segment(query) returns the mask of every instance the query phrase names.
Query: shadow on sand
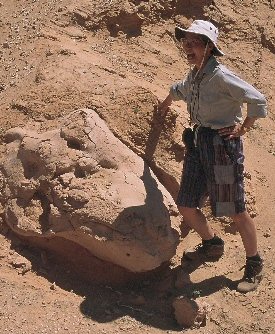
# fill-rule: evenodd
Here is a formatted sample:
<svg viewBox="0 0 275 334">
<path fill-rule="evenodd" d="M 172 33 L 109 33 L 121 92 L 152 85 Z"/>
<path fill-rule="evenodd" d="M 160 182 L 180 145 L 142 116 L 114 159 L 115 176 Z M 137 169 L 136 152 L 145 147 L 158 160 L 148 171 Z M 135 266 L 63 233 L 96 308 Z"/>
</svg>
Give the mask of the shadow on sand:
<svg viewBox="0 0 275 334">
<path fill-rule="evenodd" d="M 203 263 L 194 261 L 185 262 L 173 268 L 167 263 L 156 270 L 140 274 L 130 273 L 124 269 L 91 256 L 86 250 L 81 248 L 62 238 L 50 241 L 55 242 L 57 248 L 61 246 L 65 260 L 60 263 L 55 263 L 55 256 L 51 256 L 51 253 L 47 253 L 47 261 L 41 257 L 41 251 L 30 249 L 15 238 L 12 247 L 32 262 L 32 270 L 64 290 L 71 291 L 83 297 L 83 301 L 79 307 L 81 313 L 86 317 L 101 323 L 107 323 L 128 315 L 144 324 L 166 330 L 181 330 L 174 319 L 172 304 L 173 299 L 181 294 L 193 298 L 200 296 L 208 296 L 225 287 L 234 288 L 234 282 L 223 276 L 216 276 L 194 284 L 190 279 L 190 275 Z M 121 221 L 136 213 L 147 211 L 154 211 L 156 204 L 160 211 L 160 215 L 169 217 L 169 213 L 163 202 L 162 192 L 158 188 L 158 184 L 152 176 L 151 171 L 146 161 L 150 164 L 158 142 L 160 134 L 163 129 L 163 121 L 154 119 L 159 116 L 154 114 L 152 123 L 156 125 L 151 130 L 148 137 L 148 145 L 145 151 L 145 160 L 142 178 L 146 192 L 146 199 L 144 205 L 126 208 L 114 223 L 119 225 Z M 78 253 L 78 262 L 69 264 L 68 259 L 72 253 Z M 36 245 L 43 247 L 40 240 Z M 31 239 L 31 244 L 35 245 L 35 240 Z M 55 249 L 53 244 L 50 249 Z M 110 282 L 116 282 L 112 286 Z"/>
</svg>

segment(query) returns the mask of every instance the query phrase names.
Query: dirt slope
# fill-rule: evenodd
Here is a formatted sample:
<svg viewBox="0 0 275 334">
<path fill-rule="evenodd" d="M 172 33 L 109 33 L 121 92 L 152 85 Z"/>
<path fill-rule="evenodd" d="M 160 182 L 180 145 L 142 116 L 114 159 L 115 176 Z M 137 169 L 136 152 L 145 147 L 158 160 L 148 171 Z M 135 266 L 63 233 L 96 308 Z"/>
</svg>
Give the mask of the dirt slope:
<svg viewBox="0 0 275 334">
<path fill-rule="evenodd" d="M 184 104 L 176 103 L 165 121 L 153 116 L 154 103 L 165 97 L 171 83 L 182 78 L 188 67 L 179 54 L 173 38 L 174 24 L 187 24 L 195 18 L 210 18 L 220 28 L 220 46 L 226 54 L 223 62 L 266 94 L 269 105 L 269 117 L 258 122 L 257 129 L 246 136 L 246 175 L 249 206 L 257 224 L 260 248 L 265 260 L 265 276 L 259 289 L 244 296 L 235 292 L 233 283 L 243 275 L 239 269 L 245 263 L 240 238 L 228 221 L 216 220 L 209 216 L 215 228 L 226 240 L 226 254 L 219 262 L 188 266 L 181 270 L 180 261 L 182 251 L 200 240 L 194 233 L 189 234 L 181 243 L 169 269 L 147 277 L 140 277 L 134 284 L 112 287 L 105 283 L 98 287 L 86 281 L 96 272 L 104 276 L 104 266 L 91 262 L 85 268 L 85 254 L 78 250 L 79 262 L 73 264 L 57 262 L 54 256 L 38 249 L 30 248 L 13 236 L 1 222 L 0 249 L 1 280 L 0 297 L 1 305 L 0 332 L 23 333 L 151 333 L 175 333 L 180 331 L 173 318 L 171 300 L 182 293 L 190 296 L 197 294 L 212 307 L 205 327 L 186 331 L 186 333 L 273 333 L 275 329 L 274 314 L 274 227 L 275 147 L 274 98 L 275 84 L 273 77 L 275 66 L 275 5 L 273 0 L 256 1 L 252 0 L 201 1 L 173 0 L 132 1 L 106 0 L 95 1 L 47 0 L 0 0 L 0 116 L 1 153 L 4 158 L 3 135 L 7 129 L 16 126 L 24 126 L 41 131 L 56 127 L 68 113 L 80 107 L 94 108 L 108 124 L 113 133 L 149 163 L 169 191 L 174 195 L 180 175 L 183 149 L 180 139 L 182 129 L 187 121 Z M 70 246 L 63 245 L 68 254 Z"/>
</svg>

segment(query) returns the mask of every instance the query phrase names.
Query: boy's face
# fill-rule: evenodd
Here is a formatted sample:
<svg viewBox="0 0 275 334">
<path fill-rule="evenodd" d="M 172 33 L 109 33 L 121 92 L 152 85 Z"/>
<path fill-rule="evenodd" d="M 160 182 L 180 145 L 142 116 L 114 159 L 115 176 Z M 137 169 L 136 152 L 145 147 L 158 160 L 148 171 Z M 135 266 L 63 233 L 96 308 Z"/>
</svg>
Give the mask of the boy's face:
<svg viewBox="0 0 275 334">
<path fill-rule="evenodd" d="M 199 69 L 201 65 L 204 57 L 204 62 L 207 61 L 211 53 L 211 48 L 207 46 L 207 50 L 205 51 L 206 46 L 200 35 L 193 33 L 188 32 L 184 35 L 186 36 L 180 40 L 181 44 L 183 50 L 186 55 L 187 60 L 189 64 L 194 65 Z"/>
</svg>

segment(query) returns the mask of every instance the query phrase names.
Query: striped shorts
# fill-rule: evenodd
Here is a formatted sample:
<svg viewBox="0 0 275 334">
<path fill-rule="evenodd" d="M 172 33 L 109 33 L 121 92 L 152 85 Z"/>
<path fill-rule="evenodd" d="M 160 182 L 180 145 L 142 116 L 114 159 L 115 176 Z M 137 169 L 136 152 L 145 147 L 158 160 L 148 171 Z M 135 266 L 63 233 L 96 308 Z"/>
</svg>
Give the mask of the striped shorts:
<svg viewBox="0 0 275 334">
<path fill-rule="evenodd" d="M 243 164 L 244 160 L 242 139 L 238 137 L 233 139 L 225 140 L 218 134 L 217 130 L 213 130 L 209 128 L 200 127 L 197 132 L 196 147 L 187 150 L 184 160 L 184 165 L 180 187 L 176 204 L 180 206 L 193 208 L 202 207 L 208 195 L 213 215 L 217 217 L 226 216 L 231 216 L 245 211 L 244 182 L 243 174 L 244 170 Z"/>
</svg>

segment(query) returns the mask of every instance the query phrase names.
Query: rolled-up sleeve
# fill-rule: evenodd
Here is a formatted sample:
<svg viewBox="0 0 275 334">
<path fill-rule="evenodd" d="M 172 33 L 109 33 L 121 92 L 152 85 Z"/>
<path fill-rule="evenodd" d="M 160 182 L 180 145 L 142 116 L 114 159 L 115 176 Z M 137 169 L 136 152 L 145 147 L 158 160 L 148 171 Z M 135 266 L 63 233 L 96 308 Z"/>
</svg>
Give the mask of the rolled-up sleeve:
<svg viewBox="0 0 275 334">
<path fill-rule="evenodd" d="M 188 80 L 183 80 L 183 81 L 173 84 L 170 89 L 170 94 L 173 100 L 175 101 L 182 100 L 186 102 L 187 101 L 188 85 Z"/>
<path fill-rule="evenodd" d="M 267 102 L 263 94 L 262 94 L 255 88 L 251 85 L 241 79 L 237 76 L 230 72 L 225 72 L 222 77 L 223 85 L 226 90 L 233 99 L 238 101 L 242 104 L 243 103 L 247 103 L 247 117 L 263 118 L 267 116 Z"/>
<path fill-rule="evenodd" d="M 247 115 L 248 117 L 252 117 L 263 118 L 267 116 L 267 102 L 264 96 L 258 91 L 253 87 L 253 91 L 246 90 L 246 94 L 247 98 L 245 102 L 247 103 Z M 256 92 L 257 96 L 253 93 Z"/>
</svg>

